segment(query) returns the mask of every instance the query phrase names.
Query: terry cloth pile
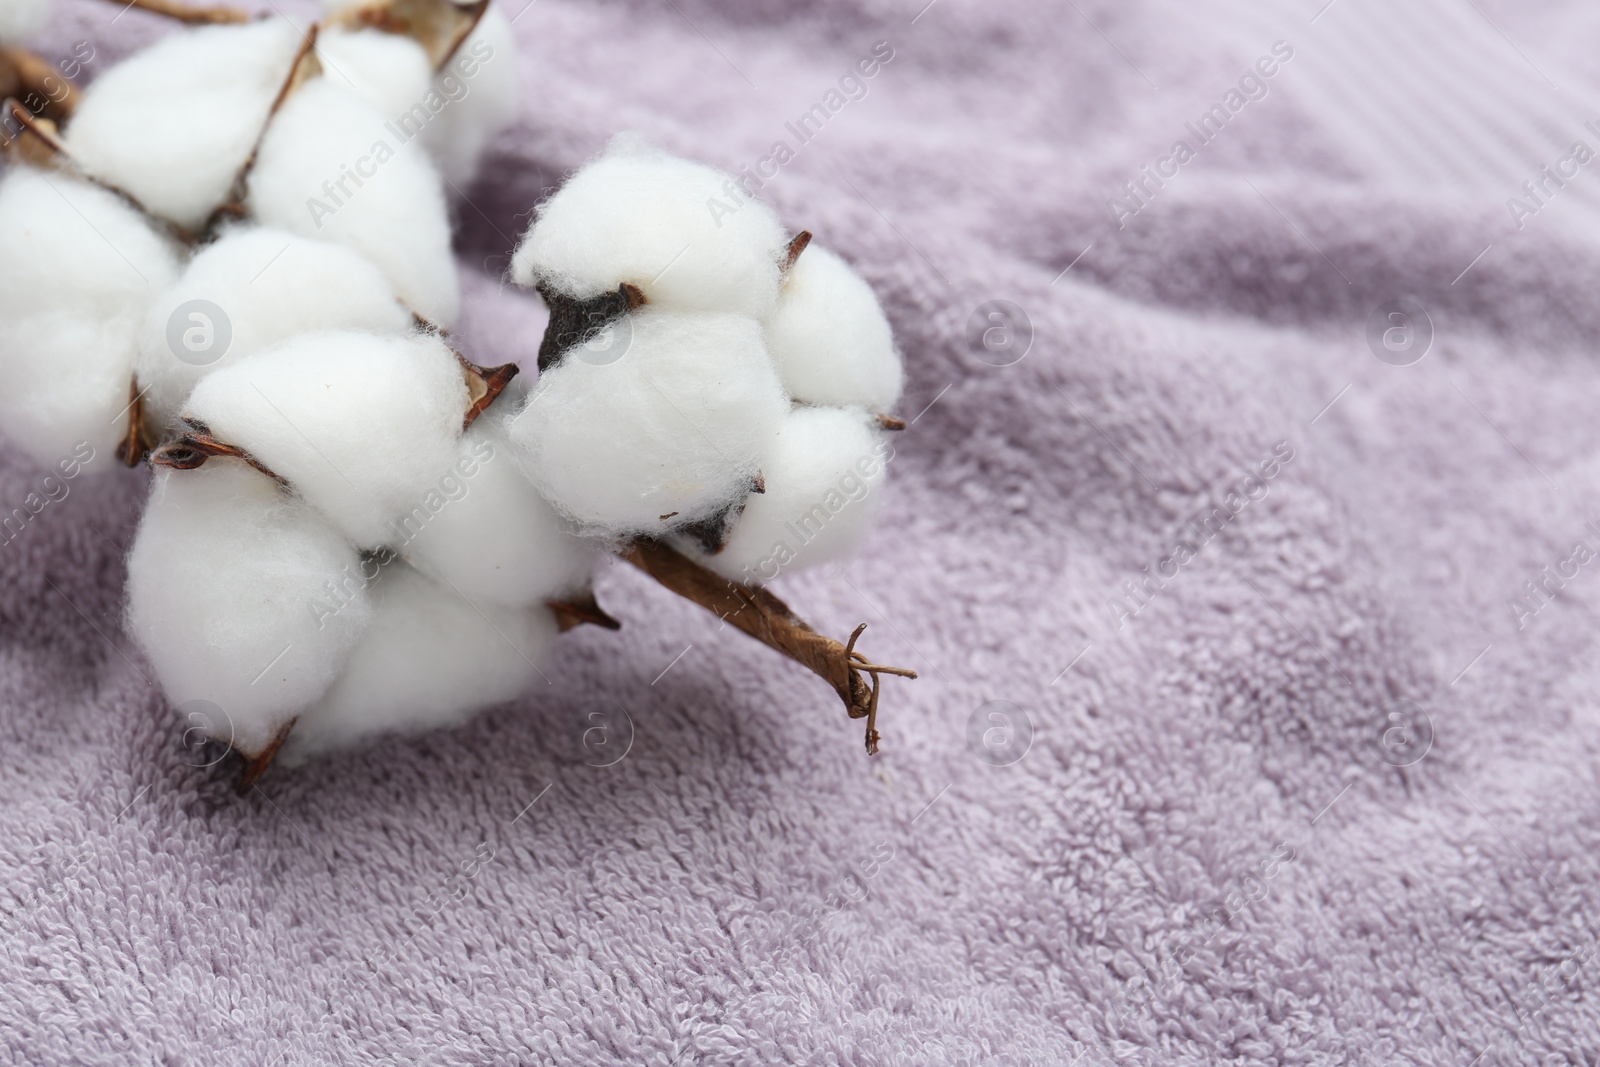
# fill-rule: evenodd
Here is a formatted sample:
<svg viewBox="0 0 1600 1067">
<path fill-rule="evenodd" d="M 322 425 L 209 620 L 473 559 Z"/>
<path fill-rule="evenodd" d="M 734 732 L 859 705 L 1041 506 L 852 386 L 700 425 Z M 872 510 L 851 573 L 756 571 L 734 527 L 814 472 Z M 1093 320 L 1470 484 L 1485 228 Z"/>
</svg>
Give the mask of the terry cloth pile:
<svg viewBox="0 0 1600 1067">
<path fill-rule="evenodd" d="M 532 359 L 544 318 L 536 298 L 501 283 L 530 207 L 623 128 L 739 175 L 869 278 L 907 356 L 908 386 L 879 530 L 854 564 L 778 579 L 774 588 L 828 634 L 870 622 L 873 656 L 923 675 L 886 683 L 878 758 L 815 678 L 621 566 L 603 571 L 597 592 L 625 629 L 567 633 L 546 685 L 459 728 L 276 769 L 243 799 L 192 751 L 120 624 L 126 559 L 145 476 L 53 476 L 7 444 L 0 465 L 0 723 L 9 757 L 0 776 L 0 1045 L 13 1063 L 818 1064 L 1588 1063 L 1600 1055 L 1598 981 L 1600 518 L 1596 284 L 1600 12 L 1575 2 L 1382 5 L 1377 0 L 1084 3 L 680 0 L 675 5 L 512 1 L 525 111 L 457 201 L 462 346 L 482 365 Z M 36 50 L 96 69 L 171 26 L 100 0 L 61 0 Z"/>
</svg>

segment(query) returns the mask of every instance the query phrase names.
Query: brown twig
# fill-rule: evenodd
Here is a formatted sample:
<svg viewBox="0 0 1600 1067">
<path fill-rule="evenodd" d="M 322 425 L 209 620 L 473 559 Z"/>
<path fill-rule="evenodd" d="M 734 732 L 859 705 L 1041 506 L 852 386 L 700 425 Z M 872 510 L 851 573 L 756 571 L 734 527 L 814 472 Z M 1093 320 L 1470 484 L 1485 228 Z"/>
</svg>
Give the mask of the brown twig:
<svg viewBox="0 0 1600 1067">
<path fill-rule="evenodd" d="M 130 468 L 138 466 L 143 460 L 148 450 L 144 430 L 144 401 L 136 378 L 130 381 L 130 401 L 127 409 L 128 427 L 123 439 L 118 444 L 116 451 L 117 458 Z"/>
<path fill-rule="evenodd" d="M 766 589 L 747 586 L 723 578 L 661 542 L 646 540 L 633 543 L 618 555 L 673 592 L 696 603 L 760 641 L 811 670 L 834 688 L 852 718 L 867 718 L 866 747 L 869 754 L 876 754 L 879 738 L 876 727 L 880 674 L 917 678 L 915 671 L 872 663 L 854 649 L 855 643 L 866 626 L 858 627 L 847 645 L 821 635 Z M 862 675 L 871 675 L 870 686 Z"/>
<path fill-rule="evenodd" d="M 245 23 L 251 20 L 251 14 L 244 10 L 223 5 L 211 6 L 192 6 L 171 0 L 111 0 L 113 2 L 192 25 Z"/>
</svg>

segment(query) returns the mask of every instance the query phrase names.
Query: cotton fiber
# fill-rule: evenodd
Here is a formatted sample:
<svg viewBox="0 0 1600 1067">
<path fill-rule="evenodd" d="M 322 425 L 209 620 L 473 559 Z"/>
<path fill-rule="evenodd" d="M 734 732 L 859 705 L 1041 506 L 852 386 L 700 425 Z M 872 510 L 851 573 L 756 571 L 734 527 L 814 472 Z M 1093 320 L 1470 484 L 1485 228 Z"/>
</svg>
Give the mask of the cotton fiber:
<svg viewBox="0 0 1600 1067">
<path fill-rule="evenodd" d="M 412 38 L 371 28 L 352 30 L 328 27 L 319 34 L 316 49 L 328 82 L 350 89 L 387 118 L 395 118 L 423 99 L 431 87 L 433 71 L 425 50 Z"/>
<path fill-rule="evenodd" d="M 629 282 L 642 290 L 650 303 L 662 308 L 738 312 L 760 318 L 771 312 L 777 298 L 781 262 L 789 240 L 773 209 L 745 194 L 729 175 L 703 165 L 673 157 L 631 135 L 618 135 L 599 158 L 586 165 L 539 208 L 538 217 L 515 253 L 510 274 L 520 286 L 543 284 L 566 295 L 585 300 Z"/>
<path fill-rule="evenodd" d="M 463 436 L 453 467 L 426 496 L 396 521 L 401 538 L 394 545 L 412 563 L 474 602 L 526 606 L 580 591 L 589 582 L 594 550 L 574 536 L 567 524 L 523 477 L 497 418 L 486 414 Z"/>
<path fill-rule="evenodd" d="M 612 363 L 591 362 L 578 348 L 541 376 L 529 401 L 510 426 L 525 471 L 544 496 L 577 522 L 609 536 L 664 532 L 670 527 L 708 517 L 748 493 L 758 473 L 760 455 L 788 403 L 762 345 L 759 324 L 743 315 L 672 311 L 647 306 L 608 328 L 632 331 L 624 353 Z"/>
<path fill-rule="evenodd" d="M 517 49 L 510 23 L 498 5 L 490 5 L 473 31 L 433 79 L 434 100 L 443 101 L 438 113 L 424 128 L 423 139 L 449 182 L 463 189 L 475 179 L 486 146 L 514 121 L 519 111 Z"/>
<path fill-rule="evenodd" d="M 478 709 L 514 698 L 539 678 L 539 667 L 558 632 L 552 613 L 542 606 L 520 609 L 474 602 L 398 562 L 383 567 L 371 590 L 377 612 L 341 676 L 319 705 L 297 723 L 283 754 L 290 764 L 385 732 L 424 729 L 461 722 Z"/>
<path fill-rule="evenodd" d="M 722 551 L 714 555 L 697 554 L 703 564 L 731 579 L 747 583 L 768 582 L 782 573 L 852 557 L 870 533 L 881 499 L 891 446 L 864 410 L 798 406 L 782 419 L 761 457 L 766 493 L 750 496 Z M 694 551 L 687 542 L 679 547 Z"/>
<path fill-rule="evenodd" d="M 901 396 L 904 370 L 886 317 L 870 286 L 841 258 L 813 242 L 806 247 L 786 276 L 775 311 L 765 324 L 765 340 L 784 385 L 796 400 L 822 405 L 863 406 L 877 412 L 890 413 Z"/>
<path fill-rule="evenodd" d="M 250 756 L 263 750 L 289 721 L 319 699 L 333 681 L 372 615 L 356 550 L 305 503 L 241 461 L 223 457 L 192 471 L 159 470 L 128 564 L 128 627 L 156 672 L 166 696 L 181 711 L 190 701 L 208 701 L 224 714 L 207 716 L 218 739 Z"/>
<path fill-rule="evenodd" d="M 107 70 L 86 91 L 63 136 L 69 150 L 85 171 L 129 193 L 148 209 L 190 229 L 197 229 L 223 204 L 266 123 L 272 105 L 284 85 L 301 37 L 285 19 L 273 20 L 179 31 Z"/>
<path fill-rule="evenodd" d="M 324 77 L 310 80 L 289 98 L 269 128 L 250 179 L 248 206 L 259 222 L 353 247 L 383 269 L 405 304 L 439 326 L 449 326 L 459 309 L 460 297 L 441 178 L 426 153 L 391 130 L 382 114 L 353 91 Z"/>
<path fill-rule="evenodd" d="M 436 486 L 455 461 L 468 394 L 462 370 L 453 353 L 433 334 L 390 337 L 347 331 L 301 334 L 213 373 L 200 381 L 182 410 L 184 416 L 202 422 L 217 439 L 243 448 L 289 483 L 362 548 L 378 548 L 395 539 L 395 521 Z"/>
<path fill-rule="evenodd" d="M 145 317 L 135 372 L 148 411 L 163 423 L 171 420 L 200 378 L 298 334 L 338 327 L 398 336 L 408 332 L 414 320 L 397 299 L 385 275 L 367 259 L 345 246 L 312 240 L 278 229 L 244 224 L 228 231 L 190 260 L 179 279 L 154 301 Z"/>
<path fill-rule="evenodd" d="M 87 469 L 110 470 L 116 445 L 125 435 L 138 325 L 150 300 L 173 280 L 178 267 L 173 243 L 116 195 L 62 173 L 17 167 L 0 182 L 0 373 L 0 423 L 9 437 L 41 463 L 54 464 L 85 442 L 98 458 Z"/>
<path fill-rule="evenodd" d="M 3 0 L 0 4 L 0 43 L 18 41 L 38 33 L 48 21 L 52 6 L 50 0 Z"/>
</svg>

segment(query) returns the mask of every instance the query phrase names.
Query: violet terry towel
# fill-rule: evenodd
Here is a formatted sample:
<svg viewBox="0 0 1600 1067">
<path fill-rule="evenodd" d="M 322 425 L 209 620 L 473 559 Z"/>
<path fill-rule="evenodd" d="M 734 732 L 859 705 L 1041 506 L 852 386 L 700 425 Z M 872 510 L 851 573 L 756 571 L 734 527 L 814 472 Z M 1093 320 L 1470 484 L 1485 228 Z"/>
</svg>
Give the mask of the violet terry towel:
<svg viewBox="0 0 1600 1067">
<path fill-rule="evenodd" d="M 819 681 L 619 564 L 598 591 L 625 629 L 567 634 L 545 686 L 460 728 L 269 774 L 247 797 L 185 753 L 183 730 L 117 622 L 144 472 L 82 476 L 0 547 L 0 1046 L 13 1064 L 1391 1064 L 1576 1064 L 1600 1059 L 1600 640 L 1600 301 L 1600 11 L 1585 3 L 1103 0 L 675 0 L 671 3 L 498 0 L 517 21 L 526 111 L 455 206 L 469 293 L 462 345 L 482 365 L 530 356 L 542 323 L 538 302 L 498 281 L 533 204 L 618 129 L 637 129 L 673 151 L 767 178 L 761 195 L 861 268 L 885 299 L 911 376 L 881 527 L 856 563 L 779 581 L 777 591 L 831 635 L 870 622 L 862 649 L 923 676 L 886 682 L 877 759 Z M 63 0 L 42 52 L 94 45 L 85 77 L 170 27 L 102 0 Z M 21 504 L 44 474 L 9 448 L 0 453 L 0 512 Z"/>
</svg>

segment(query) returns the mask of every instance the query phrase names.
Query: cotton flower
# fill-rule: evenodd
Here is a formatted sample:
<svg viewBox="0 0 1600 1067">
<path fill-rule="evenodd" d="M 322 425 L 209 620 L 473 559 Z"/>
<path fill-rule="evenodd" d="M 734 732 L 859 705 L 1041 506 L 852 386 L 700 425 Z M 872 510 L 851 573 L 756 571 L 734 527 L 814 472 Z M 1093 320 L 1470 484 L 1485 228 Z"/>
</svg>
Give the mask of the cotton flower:
<svg viewBox="0 0 1600 1067">
<path fill-rule="evenodd" d="M 169 424 L 200 378 L 301 333 L 340 328 L 397 336 L 409 332 L 414 320 L 397 299 L 385 275 L 367 259 L 348 247 L 309 239 L 275 228 L 244 225 L 232 228 L 189 260 L 181 276 L 151 303 L 145 319 L 134 371 L 148 411 L 158 425 Z"/>
<path fill-rule="evenodd" d="M 579 592 L 588 584 L 595 550 L 576 537 L 566 523 L 520 473 L 500 418 L 492 413 L 478 420 L 461 440 L 454 463 L 435 488 L 396 521 L 396 547 L 407 560 L 473 602 L 525 607 Z"/>
<path fill-rule="evenodd" d="M 759 458 L 771 431 L 787 409 L 787 400 L 763 346 L 758 323 L 741 315 L 665 310 L 648 305 L 607 328 L 627 335 L 614 362 L 594 362 L 579 348 L 540 376 L 537 387 L 509 429 L 524 469 L 541 493 L 574 521 L 606 537 L 664 533 L 673 526 L 703 520 L 738 502 L 759 483 Z"/>
<path fill-rule="evenodd" d="M 446 205 L 438 172 L 424 150 L 396 135 L 380 112 L 352 90 L 324 77 L 314 78 L 290 96 L 266 131 L 250 180 L 246 205 L 257 221 L 307 236 L 349 245 L 383 270 L 406 305 L 437 325 L 449 326 L 459 310 L 460 298 Z"/>
<path fill-rule="evenodd" d="M 425 49 L 411 38 L 375 29 L 350 30 L 335 27 L 322 30 L 318 37 L 315 48 L 327 80 L 351 90 L 386 117 L 393 118 L 400 115 L 423 98 L 432 83 L 433 71 Z"/>
<path fill-rule="evenodd" d="M 650 304 L 667 309 L 735 312 L 760 318 L 773 311 L 788 237 L 770 206 L 745 198 L 737 210 L 727 214 L 709 204 L 724 205 L 735 186 L 732 177 L 706 166 L 673 157 L 632 136 L 618 135 L 599 158 L 580 169 L 543 205 L 514 256 L 510 275 L 519 285 L 540 287 L 581 301 L 614 291 L 625 282 L 640 289 Z"/>
<path fill-rule="evenodd" d="M 288 74 L 301 40 L 299 34 L 283 19 L 179 31 L 105 71 L 86 91 L 63 136 L 68 149 L 86 172 L 129 193 L 151 211 L 195 231 L 228 199 L 236 177 L 246 162 Z"/>
<path fill-rule="evenodd" d="M 128 564 L 127 626 L 153 667 L 168 699 L 177 707 L 194 700 L 210 701 L 224 712 L 212 725 L 229 733 L 215 738 L 251 755 L 262 752 L 293 718 L 319 699 L 331 684 L 373 614 L 361 577 L 361 560 L 354 547 L 299 498 L 237 459 L 215 459 L 196 471 L 159 471 Z"/>
<path fill-rule="evenodd" d="M 469 394 L 459 362 L 438 337 L 425 334 L 396 337 L 350 331 L 305 333 L 245 358 L 202 379 L 182 409 L 182 416 L 203 425 L 216 439 L 241 448 L 290 484 L 352 541 L 365 548 L 377 548 L 395 540 L 395 522 L 438 485 L 455 460 Z"/>
<path fill-rule="evenodd" d="M 0 322 L 0 424 L 11 439 L 42 464 L 53 464 L 84 442 L 106 460 L 88 469 L 105 471 L 125 434 L 138 326 L 150 301 L 176 277 L 178 252 L 172 240 L 114 194 L 63 173 L 18 166 L 0 181 Z"/>
<path fill-rule="evenodd" d="M 852 268 L 836 255 L 813 242 L 806 246 L 786 275 L 776 308 L 764 325 L 764 338 L 784 385 L 796 400 L 814 404 L 864 407 L 888 414 L 898 402 L 903 386 L 903 370 L 889 324 L 873 291 Z"/>
<path fill-rule="evenodd" d="M 872 417 L 862 410 L 799 406 L 782 418 L 760 460 L 766 491 L 749 497 L 741 513 L 731 517 L 725 546 L 714 554 L 699 552 L 696 557 L 707 567 L 735 581 L 754 584 L 770 580 L 782 573 L 846 559 L 857 551 L 870 532 L 882 499 L 882 486 L 891 449 Z M 698 547 L 685 539 L 682 546 L 693 553 Z"/>
<path fill-rule="evenodd" d="M 382 568 L 370 589 L 376 612 L 340 677 L 320 702 L 298 721 L 283 754 L 290 764 L 388 732 L 417 730 L 459 723 L 478 709 L 514 698 L 535 681 L 557 633 L 555 618 L 544 606 L 520 609 L 473 601 L 397 561 Z"/>
</svg>

